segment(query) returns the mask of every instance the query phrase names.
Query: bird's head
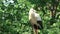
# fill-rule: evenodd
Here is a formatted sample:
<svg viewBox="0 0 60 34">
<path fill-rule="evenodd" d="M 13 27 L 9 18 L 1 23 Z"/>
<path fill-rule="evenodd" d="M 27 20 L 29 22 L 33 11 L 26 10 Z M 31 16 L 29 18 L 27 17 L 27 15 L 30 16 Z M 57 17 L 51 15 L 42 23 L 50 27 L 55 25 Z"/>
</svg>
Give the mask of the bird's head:
<svg viewBox="0 0 60 34">
<path fill-rule="evenodd" d="M 30 12 L 34 13 L 32 12 L 36 13 L 36 9 L 35 11 L 32 7 L 30 10 Z"/>
</svg>

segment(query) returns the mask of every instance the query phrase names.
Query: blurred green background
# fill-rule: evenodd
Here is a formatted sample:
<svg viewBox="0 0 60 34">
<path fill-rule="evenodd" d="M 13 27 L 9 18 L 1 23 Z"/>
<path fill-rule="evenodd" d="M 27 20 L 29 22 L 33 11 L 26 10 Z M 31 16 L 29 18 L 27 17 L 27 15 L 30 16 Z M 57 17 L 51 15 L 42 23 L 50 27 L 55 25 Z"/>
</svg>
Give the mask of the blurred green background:
<svg viewBox="0 0 60 34">
<path fill-rule="evenodd" d="M 35 6 L 35 10 L 39 13 L 42 19 L 44 30 L 43 28 L 43 33 L 42 31 L 38 33 L 41 34 L 60 34 L 60 0 L 0 0 L 0 34 L 32 34 L 32 28 L 30 23 L 29 22 L 28 18 L 29 14 L 28 13 L 31 7 Z"/>
</svg>

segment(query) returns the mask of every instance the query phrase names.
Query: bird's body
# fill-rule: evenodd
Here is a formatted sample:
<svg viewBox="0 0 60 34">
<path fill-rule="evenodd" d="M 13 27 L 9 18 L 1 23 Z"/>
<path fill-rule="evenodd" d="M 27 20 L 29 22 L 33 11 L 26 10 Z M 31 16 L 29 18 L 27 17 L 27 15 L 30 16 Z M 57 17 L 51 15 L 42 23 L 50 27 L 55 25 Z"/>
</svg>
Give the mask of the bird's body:
<svg viewBox="0 0 60 34">
<path fill-rule="evenodd" d="M 38 29 L 43 29 L 42 22 L 42 20 L 38 13 L 36 13 L 36 9 L 35 11 L 32 7 L 29 12 L 29 20 L 31 24 L 35 30 L 36 32 L 37 33 L 36 29 L 37 30 Z"/>
</svg>

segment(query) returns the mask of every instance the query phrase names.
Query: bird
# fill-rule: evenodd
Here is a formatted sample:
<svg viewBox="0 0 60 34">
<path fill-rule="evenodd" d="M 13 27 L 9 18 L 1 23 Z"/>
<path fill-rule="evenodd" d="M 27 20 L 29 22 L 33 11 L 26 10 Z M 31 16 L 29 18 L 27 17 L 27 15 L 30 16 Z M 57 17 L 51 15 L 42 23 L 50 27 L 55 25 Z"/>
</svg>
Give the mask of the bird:
<svg viewBox="0 0 60 34">
<path fill-rule="evenodd" d="M 32 28 L 35 34 L 38 34 L 38 29 L 42 30 L 43 28 L 42 20 L 39 14 L 35 12 L 37 11 L 32 8 L 30 8 L 29 13 L 29 21 L 31 24 L 33 28 Z"/>
</svg>

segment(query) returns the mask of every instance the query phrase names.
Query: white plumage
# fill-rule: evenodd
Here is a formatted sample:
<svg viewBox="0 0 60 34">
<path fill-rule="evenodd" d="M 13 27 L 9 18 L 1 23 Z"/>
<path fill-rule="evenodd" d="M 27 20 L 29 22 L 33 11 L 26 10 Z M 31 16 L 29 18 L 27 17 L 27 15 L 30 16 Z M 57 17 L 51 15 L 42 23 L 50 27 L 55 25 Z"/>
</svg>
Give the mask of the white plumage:
<svg viewBox="0 0 60 34">
<path fill-rule="evenodd" d="M 35 18 L 36 16 L 37 21 L 41 21 L 41 16 L 40 18 L 39 14 L 35 13 Z"/>
<path fill-rule="evenodd" d="M 32 24 L 34 24 L 38 25 L 37 22 L 37 21 L 41 21 L 41 16 L 40 18 L 39 14 L 36 13 L 36 9 L 35 11 L 32 7 L 29 12 L 29 19 Z"/>
<path fill-rule="evenodd" d="M 29 20 L 31 24 L 35 30 L 36 34 L 38 34 L 37 31 L 37 29 L 43 29 L 42 22 L 42 20 L 38 13 L 36 13 L 36 9 L 35 11 L 32 7 L 29 12 Z"/>
</svg>

